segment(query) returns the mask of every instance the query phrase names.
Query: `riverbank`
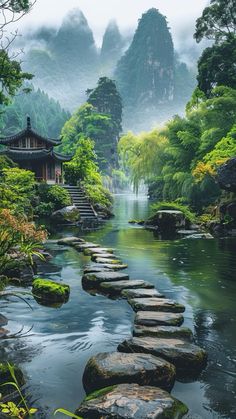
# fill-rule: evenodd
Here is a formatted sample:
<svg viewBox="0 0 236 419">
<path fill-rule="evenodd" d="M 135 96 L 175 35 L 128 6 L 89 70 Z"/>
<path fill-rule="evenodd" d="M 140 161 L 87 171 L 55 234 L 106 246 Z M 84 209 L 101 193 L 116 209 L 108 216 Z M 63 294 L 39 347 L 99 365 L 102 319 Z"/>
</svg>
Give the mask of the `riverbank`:
<svg viewBox="0 0 236 419">
<path fill-rule="evenodd" d="M 207 368 L 198 380 L 187 384 L 176 382 L 171 394 L 185 403 L 190 409 L 188 418 L 235 418 L 235 378 L 231 373 L 235 370 L 236 348 L 234 333 L 236 317 L 234 304 L 236 263 L 235 258 L 235 240 L 193 240 L 161 241 L 155 238 L 153 233 L 128 224 L 128 219 L 145 217 L 149 212 L 148 201 L 144 198 L 117 196 L 115 200 L 115 209 L 116 217 L 108 222 L 99 230 L 92 232 L 83 232 L 83 236 L 86 240 L 100 243 L 104 247 L 114 247 L 122 260 L 128 263 L 130 275 L 134 278 L 150 281 L 169 298 L 174 299 L 186 306 L 184 326 L 190 327 L 194 333 L 197 343 L 209 352 L 209 362 Z M 5 341 L 0 349 L 1 357 L 10 358 L 22 367 L 27 376 L 28 388 L 33 400 L 38 399 L 38 403 L 49 418 L 53 409 L 59 407 L 67 408 L 73 411 L 84 397 L 84 391 L 82 385 L 82 373 L 89 358 L 99 352 L 115 351 L 119 343 L 130 336 L 134 313 L 124 301 L 112 301 L 99 295 L 95 298 L 84 292 L 81 286 L 81 279 L 84 267 L 90 259 L 72 249 L 56 245 L 55 241 L 49 241 L 47 246 L 53 257 L 41 270 L 40 275 L 51 279 L 68 283 L 71 288 L 70 301 L 59 309 L 46 308 L 33 301 L 34 314 L 21 302 L 6 304 L 1 301 L 5 314 L 10 320 L 8 328 L 18 331 L 22 324 L 26 328 L 34 326 L 30 336 L 18 341 Z M 50 239 L 56 240 L 63 235 L 75 235 L 76 229 L 67 228 Z"/>
</svg>

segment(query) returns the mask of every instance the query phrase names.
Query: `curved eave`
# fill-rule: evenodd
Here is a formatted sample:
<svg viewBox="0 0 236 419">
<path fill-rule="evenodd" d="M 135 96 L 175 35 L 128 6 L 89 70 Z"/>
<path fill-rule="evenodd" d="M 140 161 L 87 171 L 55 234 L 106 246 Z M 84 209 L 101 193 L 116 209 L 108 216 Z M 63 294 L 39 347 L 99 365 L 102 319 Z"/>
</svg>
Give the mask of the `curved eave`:
<svg viewBox="0 0 236 419">
<path fill-rule="evenodd" d="M 65 162 L 72 160 L 72 156 L 68 156 L 60 154 L 55 152 L 51 149 L 29 150 L 6 149 L 0 151 L 0 155 L 5 155 L 10 158 L 14 161 L 41 160 L 47 158 L 52 158 L 58 161 Z"/>
<path fill-rule="evenodd" d="M 46 138 L 42 136 L 33 130 L 31 129 L 25 129 L 14 135 L 6 137 L 0 137 L 0 144 L 3 145 L 8 145 L 13 142 L 21 139 L 27 137 L 32 137 L 38 139 L 39 141 L 43 141 L 51 145 L 59 145 L 61 144 L 61 140 L 60 139 L 56 139 Z"/>
<path fill-rule="evenodd" d="M 59 161 L 66 162 L 70 161 L 73 157 L 72 155 L 67 156 L 56 152 L 54 150 L 53 152 L 53 157 L 55 157 L 55 159 Z"/>
</svg>

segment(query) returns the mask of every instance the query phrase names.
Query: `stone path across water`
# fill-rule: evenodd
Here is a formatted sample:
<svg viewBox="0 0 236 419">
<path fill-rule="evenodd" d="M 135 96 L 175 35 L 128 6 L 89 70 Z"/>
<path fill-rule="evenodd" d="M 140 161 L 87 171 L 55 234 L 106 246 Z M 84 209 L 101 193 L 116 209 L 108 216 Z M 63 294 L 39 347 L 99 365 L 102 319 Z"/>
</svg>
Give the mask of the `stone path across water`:
<svg viewBox="0 0 236 419">
<path fill-rule="evenodd" d="M 185 308 L 182 304 L 164 297 L 151 283 L 138 279 L 130 279 L 128 273 L 118 272 L 128 267 L 114 256 L 113 249 L 99 247 L 99 245 L 85 242 L 79 238 L 67 238 L 59 241 L 59 244 L 74 246 L 78 251 L 83 252 L 85 256 L 90 256 L 94 264 L 86 266 L 82 280 L 82 284 L 85 290 L 101 292 L 109 297 L 115 296 L 125 298 L 136 313 L 134 321 L 133 336 L 118 345 L 118 352 L 102 353 L 93 356 L 88 362 L 85 369 L 83 379 L 84 386 L 88 396 L 77 410 L 76 414 L 89 419 L 102 418 L 111 419 L 115 417 L 122 419 L 156 419 L 165 417 L 169 419 L 182 418 L 188 411 L 187 407 L 164 390 L 170 391 L 174 383 L 175 377 L 183 379 L 197 376 L 205 366 L 207 361 L 207 355 L 205 351 L 193 343 L 193 335 L 190 329 L 180 327 L 184 321 L 183 313 Z"/>
</svg>

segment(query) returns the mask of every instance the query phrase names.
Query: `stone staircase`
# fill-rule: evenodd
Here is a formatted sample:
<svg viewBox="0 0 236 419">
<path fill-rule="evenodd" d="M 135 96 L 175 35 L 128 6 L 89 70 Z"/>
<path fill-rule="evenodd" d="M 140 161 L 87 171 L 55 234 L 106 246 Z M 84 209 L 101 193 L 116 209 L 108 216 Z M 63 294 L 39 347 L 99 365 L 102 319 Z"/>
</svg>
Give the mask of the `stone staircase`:
<svg viewBox="0 0 236 419">
<path fill-rule="evenodd" d="M 69 193 L 71 197 L 73 205 L 74 205 L 78 208 L 80 212 L 80 216 L 82 220 L 95 220 L 99 219 L 93 207 L 86 196 L 83 190 L 78 186 L 63 185 L 63 186 Z"/>
</svg>

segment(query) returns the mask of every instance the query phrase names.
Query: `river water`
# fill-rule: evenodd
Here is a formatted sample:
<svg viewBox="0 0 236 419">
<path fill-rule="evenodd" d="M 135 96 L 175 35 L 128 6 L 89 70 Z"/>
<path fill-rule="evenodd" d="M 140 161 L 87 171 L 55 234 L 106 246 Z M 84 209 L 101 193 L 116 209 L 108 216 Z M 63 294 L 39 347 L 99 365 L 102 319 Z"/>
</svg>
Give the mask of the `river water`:
<svg viewBox="0 0 236 419">
<path fill-rule="evenodd" d="M 149 231 L 127 223 L 129 219 L 145 217 L 149 212 L 149 204 L 146 197 L 116 195 L 114 209 L 116 216 L 96 231 L 84 232 L 79 235 L 90 241 L 117 249 L 115 253 L 128 263 L 131 278 L 149 280 L 168 297 L 175 299 L 186 306 L 185 325 L 192 329 L 197 343 L 209 352 L 209 364 L 197 381 L 185 383 L 176 382 L 172 394 L 187 404 L 189 408 L 188 419 L 211 418 L 236 418 L 236 306 L 235 302 L 236 290 L 236 239 L 206 240 L 162 240 Z M 83 291 L 81 281 L 84 266 L 89 262 L 89 258 L 84 256 L 73 249 L 56 245 L 54 239 L 67 235 L 78 233 L 77 229 L 68 227 L 56 235 L 51 237 L 47 247 L 53 256 L 50 262 L 41 268 L 40 276 L 54 280 L 62 281 L 70 285 L 71 291 L 69 302 L 60 308 L 52 308 L 39 305 L 30 297 L 26 296 L 32 306 L 33 311 L 22 301 L 1 302 L 1 313 L 9 318 L 8 330 L 17 332 L 23 325 L 24 331 L 33 328 L 24 338 L 2 341 L 0 349 L 0 360 L 8 360 L 21 366 L 27 377 L 27 390 L 31 403 L 40 408 L 37 417 L 48 418 L 53 417 L 53 409 L 61 407 L 74 411 L 84 396 L 82 377 L 85 364 L 91 355 L 100 352 L 116 350 L 117 344 L 131 335 L 133 316 L 133 312 L 124 300 L 114 301 L 98 295 L 94 297 Z"/>
</svg>

